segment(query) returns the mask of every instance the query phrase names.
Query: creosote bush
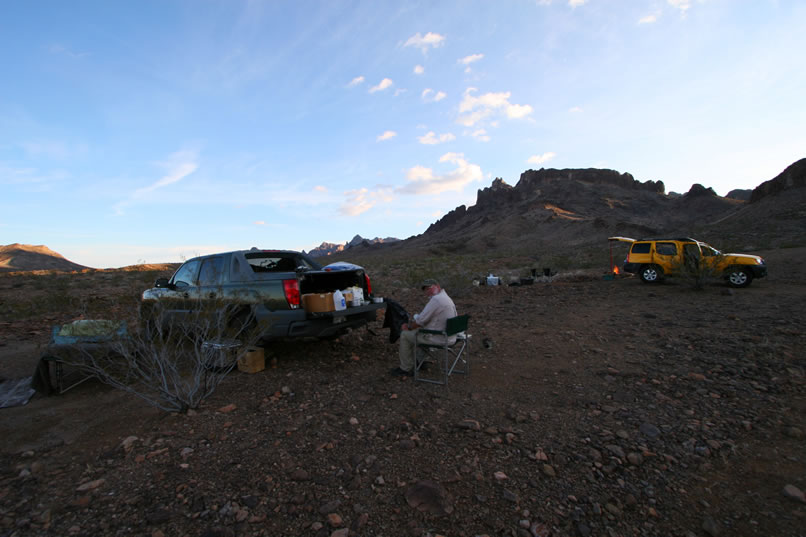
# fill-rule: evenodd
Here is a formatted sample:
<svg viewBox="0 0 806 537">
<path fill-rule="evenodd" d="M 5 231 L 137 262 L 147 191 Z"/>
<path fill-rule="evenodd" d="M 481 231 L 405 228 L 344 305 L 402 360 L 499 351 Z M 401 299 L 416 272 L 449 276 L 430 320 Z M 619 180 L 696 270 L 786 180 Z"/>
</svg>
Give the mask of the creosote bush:
<svg viewBox="0 0 806 537">
<path fill-rule="evenodd" d="M 139 310 L 139 325 L 124 337 L 108 338 L 95 344 L 76 343 L 61 359 L 105 383 L 141 398 L 150 404 L 165 411 L 185 413 L 190 409 L 195 409 L 212 394 L 224 378 L 235 366 L 237 360 L 258 343 L 261 330 L 247 310 L 236 312 L 222 303 L 197 303 L 183 319 L 170 318 L 159 304 L 152 304 Z"/>
</svg>

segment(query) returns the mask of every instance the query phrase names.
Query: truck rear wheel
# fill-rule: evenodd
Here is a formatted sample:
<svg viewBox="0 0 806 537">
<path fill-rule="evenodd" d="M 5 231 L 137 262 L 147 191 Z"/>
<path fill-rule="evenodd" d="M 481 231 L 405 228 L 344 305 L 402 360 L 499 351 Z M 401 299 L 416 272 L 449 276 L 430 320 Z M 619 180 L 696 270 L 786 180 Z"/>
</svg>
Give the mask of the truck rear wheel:
<svg viewBox="0 0 806 537">
<path fill-rule="evenodd" d="M 663 277 L 663 272 L 661 268 L 656 265 L 645 265 L 641 267 L 640 273 L 640 277 L 643 282 L 648 283 L 656 283 L 661 281 Z"/>
<path fill-rule="evenodd" d="M 746 287 L 751 284 L 753 277 L 751 273 L 746 269 L 737 267 L 733 267 L 727 273 L 727 279 L 728 283 L 731 287 L 740 288 Z"/>
</svg>

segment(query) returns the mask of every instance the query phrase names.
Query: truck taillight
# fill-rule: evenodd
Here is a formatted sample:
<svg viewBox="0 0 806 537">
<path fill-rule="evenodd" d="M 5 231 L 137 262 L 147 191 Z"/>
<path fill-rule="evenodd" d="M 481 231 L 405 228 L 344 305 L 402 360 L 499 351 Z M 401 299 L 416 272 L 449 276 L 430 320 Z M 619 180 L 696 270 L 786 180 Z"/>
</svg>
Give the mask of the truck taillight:
<svg viewBox="0 0 806 537">
<path fill-rule="evenodd" d="M 372 288 L 369 276 L 365 273 L 364 276 L 366 284 L 367 292 L 367 296 L 371 296 L 372 294 Z"/>
<path fill-rule="evenodd" d="M 300 289 L 298 279 L 285 279 L 283 282 L 283 286 L 285 297 L 289 305 L 293 309 L 300 308 Z"/>
</svg>

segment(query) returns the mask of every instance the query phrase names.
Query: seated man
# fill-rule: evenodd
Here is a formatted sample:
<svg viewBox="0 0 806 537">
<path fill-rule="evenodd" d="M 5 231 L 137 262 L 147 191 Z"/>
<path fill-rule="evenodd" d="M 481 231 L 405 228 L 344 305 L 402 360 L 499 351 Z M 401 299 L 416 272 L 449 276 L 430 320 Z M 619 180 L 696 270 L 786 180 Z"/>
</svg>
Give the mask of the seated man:
<svg viewBox="0 0 806 537">
<path fill-rule="evenodd" d="M 427 279 L 421 283 L 421 288 L 430 299 L 420 314 L 415 314 L 412 322 L 402 325 L 399 350 L 399 367 L 392 369 L 391 374 L 395 376 L 413 376 L 415 363 L 415 354 L 417 329 L 422 328 L 430 330 L 445 330 L 447 320 L 458 315 L 453 301 L 435 279 Z M 428 338 L 438 338 L 443 336 L 429 335 Z M 453 343 L 456 336 L 451 336 L 449 343 Z"/>
</svg>

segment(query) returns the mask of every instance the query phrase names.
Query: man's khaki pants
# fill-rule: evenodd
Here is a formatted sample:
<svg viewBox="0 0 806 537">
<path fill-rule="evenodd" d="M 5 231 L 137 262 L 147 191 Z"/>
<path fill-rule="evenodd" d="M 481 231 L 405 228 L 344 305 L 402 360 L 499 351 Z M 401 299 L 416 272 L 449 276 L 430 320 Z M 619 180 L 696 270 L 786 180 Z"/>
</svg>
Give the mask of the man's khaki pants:
<svg viewBox="0 0 806 537">
<path fill-rule="evenodd" d="M 416 347 L 416 341 L 418 330 L 405 330 L 401 332 L 399 351 L 399 355 L 400 369 L 409 372 L 414 370 L 414 355 Z M 421 338 L 421 342 L 435 343 L 438 344 L 444 341 L 444 336 L 438 335 L 426 334 Z M 422 359 L 425 351 L 419 350 L 419 358 Z"/>
</svg>

